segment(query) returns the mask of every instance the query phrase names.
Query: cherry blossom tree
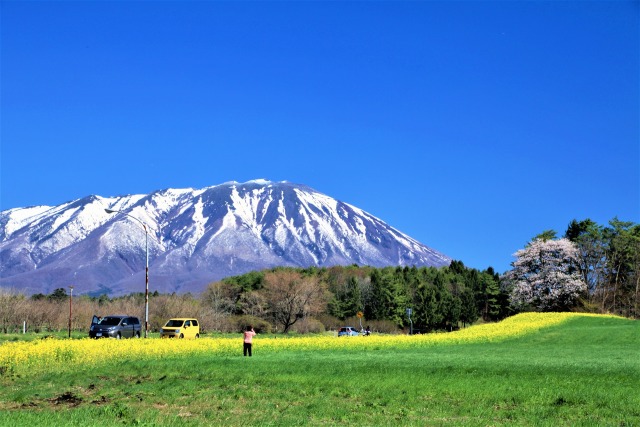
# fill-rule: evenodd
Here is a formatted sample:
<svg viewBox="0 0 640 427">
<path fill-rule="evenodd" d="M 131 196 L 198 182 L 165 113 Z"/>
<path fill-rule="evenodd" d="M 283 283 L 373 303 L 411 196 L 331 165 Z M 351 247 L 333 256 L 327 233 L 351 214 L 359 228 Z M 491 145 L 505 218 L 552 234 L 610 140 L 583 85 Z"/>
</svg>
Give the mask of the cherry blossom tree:
<svg viewBox="0 0 640 427">
<path fill-rule="evenodd" d="M 522 308 L 530 306 L 542 311 L 553 311 L 566 310 L 574 306 L 577 302 L 579 297 L 586 292 L 587 288 L 578 268 L 578 250 L 575 244 L 565 238 L 554 240 L 547 240 L 539 238 L 534 240 L 523 249 L 517 251 L 514 255 L 517 259 L 512 263 L 513 269 L 506 273 L 503 278 L 511 290 L 510 294 L 511 304 L 516 307 Z"/>
</svg>

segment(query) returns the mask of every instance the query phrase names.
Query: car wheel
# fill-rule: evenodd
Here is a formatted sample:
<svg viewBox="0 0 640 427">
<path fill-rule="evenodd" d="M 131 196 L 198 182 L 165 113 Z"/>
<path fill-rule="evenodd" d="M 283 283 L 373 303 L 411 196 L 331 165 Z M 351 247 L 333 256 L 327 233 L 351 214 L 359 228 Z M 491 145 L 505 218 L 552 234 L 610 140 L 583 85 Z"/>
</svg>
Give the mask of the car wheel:
<svg viewBox="0 0 640 427">
<path fill-rule="evenodd" d="M 122 338 L 121 335 L 121 333 L 119 333 L 116 335 L 116 339 L 118 339 L 118 340 Z"/>
<path fill-rule="evenodd" d="M 195 337 L 196 339 L 199 338 L 199 334 L 196 334 Z"/>
<path fill-rule="evenodd" d="M 135 337 L 136 338 L 140 338 L 140 332 L 136 332 Z"/>
<path fill-rule="evenodd" d="M 184 338 L 184 335 L 181 333 L 179 337 L 180 338 L 182 338 L 180 339 Z"/>
</svg>

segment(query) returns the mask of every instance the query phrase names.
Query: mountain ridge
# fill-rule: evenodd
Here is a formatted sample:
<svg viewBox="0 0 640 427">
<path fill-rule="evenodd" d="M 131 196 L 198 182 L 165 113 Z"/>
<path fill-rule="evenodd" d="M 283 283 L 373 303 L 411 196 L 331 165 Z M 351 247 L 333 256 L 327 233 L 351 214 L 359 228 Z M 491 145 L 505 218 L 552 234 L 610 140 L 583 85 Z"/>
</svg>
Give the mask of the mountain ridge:
<svg viewBox="0 0 640 427">
<path fill-rule="evenodd" d="M 376 266 L 398 265 L 435 266 L 449 265 L 451 259 L 390 226 L 378 218 L 350 204 L 336 200 L 307 186 L 286 181 L 275 182 L 259 179 L 241 183 L 232 181 L 200 189 L 166 189 L 144 194 L 110 197 L 92 195 L 56 206 L 39 206 L 9 209 L 0 213 L 0 287 L 11 288 L 28 293 L 47 293 L 56 288 L 74 284 L 78 293 L 119 295 L 139 291 L 144 282 L 145 258 L 145 239 L 148 239 L 150 289 L 162 292 L 200 292 L 211 282 L 225 277 L 278 266 L 307 267 L 357 264 Z"/>
</svg>

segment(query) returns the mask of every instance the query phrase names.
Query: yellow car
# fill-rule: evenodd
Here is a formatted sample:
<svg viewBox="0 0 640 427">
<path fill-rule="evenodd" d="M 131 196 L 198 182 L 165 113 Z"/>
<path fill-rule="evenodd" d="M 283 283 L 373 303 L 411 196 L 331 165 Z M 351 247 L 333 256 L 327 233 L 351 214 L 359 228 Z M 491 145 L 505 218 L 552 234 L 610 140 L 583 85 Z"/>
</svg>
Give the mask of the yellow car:
<svg viewBox="0 0 640 427">
<path fill-rule="evenodd" d="M 199 338 L 200 334 L 200 327 L 197 319 L 189 318 L 172 318 L 161 328 L 160 333 L 161 338 Z"/>
</svg>

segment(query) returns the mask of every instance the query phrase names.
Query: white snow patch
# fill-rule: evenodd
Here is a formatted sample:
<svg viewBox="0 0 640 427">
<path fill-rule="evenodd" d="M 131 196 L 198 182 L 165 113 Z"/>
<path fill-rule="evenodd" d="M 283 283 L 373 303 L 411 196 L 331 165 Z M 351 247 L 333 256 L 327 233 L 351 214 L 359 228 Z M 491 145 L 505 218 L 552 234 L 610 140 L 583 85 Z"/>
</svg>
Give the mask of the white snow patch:
<svg viewBox="0 0 640 427">
<path fill-rule="evenodd" d="M 258 208 L 264 189 L 254 190 L 242 197 L 235 186 L 230 194 L 234 214 L 240 219 L 242 223 L 250 229 L 255 235 L 259 236 L 262 231 L 262 227 L 258 224 L 257 217 Z"/>
<path fill-rule="evenodd" d="M 193 205 L 194 211 L 193 216 L 192 214 L 193 225 L 188 228 L 189 237 L 186 240 L 185 244 L 188 248 L 189 254 L 193 253 L 198 242 L 204 235 L 207 218 L 204 216 L 203 211 L 204 204 L 202 198 L 198 198 L 197 202 Z"/>
<path fill-rule="evenodd" d="M 272 183 L 271 181 L 265 179 L 259 178 L 260 179 L 255 179 L 247 181 L 245 184 L 253 184 L 264 185 L 268 185 Z"/>
<path fill-rule="evenodd" d="M 35 206 L 37 207 L 15 208 L 1 212 L 0 217 L 9 217 L 4 228 L 7 240 L 16 231 L 28 225 L 48 211 L 53 208 L 49 206 Z"/>
<path fill-rule="evenodd" d="M 221 226 L 211 238 L 212 241 L 214 239 L 224 231 L 228 229 L 234 229 L 235 227 L 236 218 L 234 214 L 231 210 L 232 209 L 228 208 L 227 212 L 223 218 L 223 222 Z"/>
</svg>

